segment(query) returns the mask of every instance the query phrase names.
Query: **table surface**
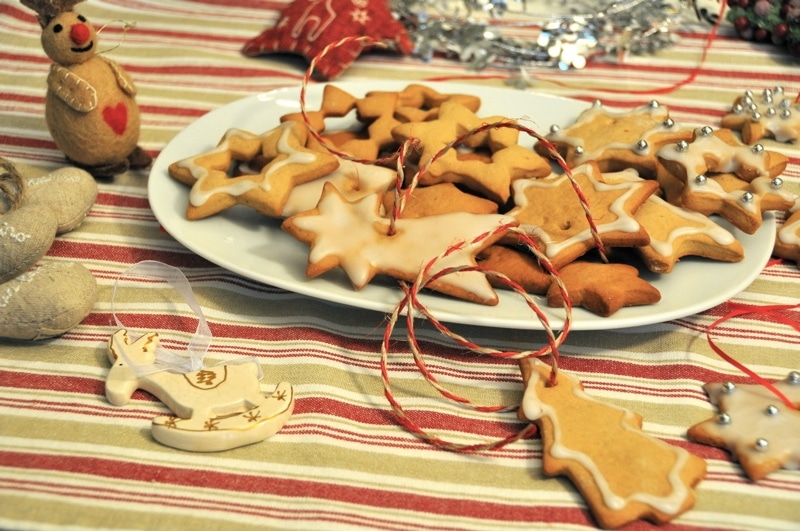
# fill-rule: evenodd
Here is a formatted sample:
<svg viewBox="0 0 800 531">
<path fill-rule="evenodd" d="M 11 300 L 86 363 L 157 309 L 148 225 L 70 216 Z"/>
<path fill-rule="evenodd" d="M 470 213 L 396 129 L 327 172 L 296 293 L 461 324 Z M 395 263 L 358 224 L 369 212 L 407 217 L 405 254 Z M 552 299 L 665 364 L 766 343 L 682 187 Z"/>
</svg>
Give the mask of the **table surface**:
<svg viewBox="0 0 800 531">
<path fill-rule="evenodd" d="M 64 526 L 111 529 L 226 528 L 524 529 L 550 527 L 577 529 L 596 525 L 569 481 L 541 475 L 541 440 L 535 435 L 494 450 L 468 454 L 444 450 L 421 440 L 398 424 L 386 400 L 380 372 L 380 346 L 386 322 L 385 313 L 342 306 L 262 284 L 223 269 L 188 251 L 161 228 L 148 204 L 148 172 L 130 172 L 99 183 L 98 200 L 79 229 L 58 237 L 45 260 L 82 262 L 98 280 L 100 298 L 85 321 L 59 338 L 34 342 L 0 342 L 0 527 L 42 529 Z M 572 332 L 561 349 L 561 367 L 578 375 L 591 395 L 642 414 L 646 432 L 707 459 L 708 474 L 698 487 L 695 507 L 664 528 L 797 529 L 800 524 L 800 471 L 781 470 L 756 483 L 747 479 L 727 451 L 687 441 L 686 428 L 716 414 L 701 386 L 707 382 L 748 382 L 750 378 L 714 352 L 706 336 L 707 327 L 730 310 L 727 302 L 698 314 L 667 322 L 626 329 Z M 105 49 L 121 40 L 121 20 L 137 23 L 109 53 L 135 80 L 142 117 L 141 145 L 155 156 L 182 130 L 206 113 L 247 95 L 301 84 L 307 63 L 290 55 L 250 58 L 240 55 L 241 44 L 275 22 L 283 1 L 91 1 L 77 8 L 98 26 L 110 23 L 100 36 Z M 108 339 L 115 330 L 114 314 L 130 330 L 160 332 L 168 346 L 180 348 L 193 335 L 192 311 L 166 289 L 136 281 L 117 292 L 112 313 L 112 289 L 124 271 L 142 260 L 156 260 L 180 268 L 187 277 L 214 334 L 207 358 L 213 362 L 255 358 L 263 368 L 265 390 L 284 380 L 295 386 L 295 412 L 279 433 L 265 442 L 218 453 L 191 453 L 163 446 L 151 438 L 150 419 L 168 412 L 163 404 L 140 390 L 127 406 L 112 406 L 104 396 Z M 679 123 L 715 126 L 742 90 L 782 86 L 792 95 L 800 90 L 800 65 L 777 47 L 744 42 L 725 26 L 709 46 L 708 27 L 688 26 L 673 47 L 653 55 L 623 57 L 622 62 L 592 62 L 582 71 L 532 70 L 529 90 L 628 108 L 658 99 Z M 399 331 L 388 360 L 393 391 L 411 419 L 435 436 L 469 445 L 506 438 L 524 429 L 512 408 L 522 400 L 523 384 L 515 362 L 467 353 L 424 322 L 416 330 L 430 370 L 444 384 L 479 403 L 509 405 L 507 412 L 482 413 L 446 401 L 423 380 Z M 0 154 L 16 163 L 25 176 L 42 175 L 66 164 L 48 133 L 44 117 L 44 92 L 49 63 L 39 44 L 39 28 L 31 12 L 13 0 L 0 0 Z M 794 329 L 758 315 L 746 315 L 721 324 L 713 333 L 717 346 L 767 379 L 775 380 L 798 368 L 799 335 Z M 430 61 L 384 53 L 366 53 L 339 78 L 343 81 L 397 80 L 401 82 L 447 80 L 501 88 L 515 72 L 497 67 L 475 72 L 454 60 L 438 56 Z M 800 296 L 800 271 L 795 263 L 772 259 L 749 287 L 730 300 L 753 305 L 795 304 Z M 542 331 L 456 325 L 454 329 L 479 345 L 513 351 L 541 348 L 546 342 Z M 791 157 L 784 178 L 790 187 L 800 183 L 800 149 L 768 140 L 764 144 Z"/>
</svg>

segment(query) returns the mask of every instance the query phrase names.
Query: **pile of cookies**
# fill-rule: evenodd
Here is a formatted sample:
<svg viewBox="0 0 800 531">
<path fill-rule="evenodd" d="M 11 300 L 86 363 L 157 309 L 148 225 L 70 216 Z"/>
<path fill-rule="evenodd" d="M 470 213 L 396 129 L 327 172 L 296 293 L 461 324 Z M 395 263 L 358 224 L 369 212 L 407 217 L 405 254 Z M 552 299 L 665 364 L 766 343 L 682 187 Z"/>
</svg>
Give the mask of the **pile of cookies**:
<svg viewBox="0 0 800 531">
<path fill-rule="evenodd" d="M 398 91 L 372 91 L 359 98 L 333 85 L 325 85 L 319 109 L 283 115 L 278 126 L 260 135 L 232 128 L 213 150 L 170 164 L 169 175 L 191 187 L 186 214 L 189 219 L 202 219 L 235 205 L 246 205 L 267 216 L 282 219 L 282 229 L 310 247 L 306 275 L 313 278 L 339 266 L 358 290 L 379 274 L 413 282 L 430 259 L 444 253 L 431 274 L 449 267 L 460 271 L 438 277 L 427 287 L 452 296 L 490 306 L 499 302 L 495 289 L 507 285 L 470 267 L 477 265 L 506 275 L 531 293 L 545 296 L 552 307 L 563 304 L 559 289 L 510 227 L 530 233 L 563 278 L 573 303 L 605 317 L 626 306 L 658 303 L 662 294 L 639 275 L 640 268 L 668 275 L 680 258 L 691 255 L 727 262 L 743 260 L 743 248 L 733 235 L 707 216 L 717 214 L 748 235 L 759 230 L 765 210 L 796 211 L 799 197 L 785 190 L 780 177 L 789 158 L 758 144 L 746 145 L 731 128 L 681 127 L 672 120 L 666 107 L 655 102 L 617 113 L 596 102 L 568 126 L 553 129 L 542 140 L 520 138 L 524 130 L 513 117 L 480 115 L 480 98 L 467 94 L 443 94 L 428 86 L 411 84 Z M 571 171 L 554 171 L 553 152 L 557 151 Z"/>
</svg>

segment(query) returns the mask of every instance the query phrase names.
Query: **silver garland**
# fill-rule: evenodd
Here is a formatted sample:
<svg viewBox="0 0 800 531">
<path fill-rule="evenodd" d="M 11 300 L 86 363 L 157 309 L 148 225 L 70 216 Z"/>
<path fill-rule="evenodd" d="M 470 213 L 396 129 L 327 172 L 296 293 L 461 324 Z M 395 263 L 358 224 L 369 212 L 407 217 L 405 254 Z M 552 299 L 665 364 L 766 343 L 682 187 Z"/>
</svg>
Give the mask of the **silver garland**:
<svg viewBox="0 0 800 531">
<path fill-rule="evenodd" d="M 543 0 L 532 2 L 525 0 L 391 0 L 392 12 L 405 26 L 413 42 L 416 56 L 429 61 L 437 54 L 456 58 L 475 71 L 490 65 L 502 65 L 522 70 L 537 67 L 557 68 L 564 70 L 583 67 L 591 60 L 617 58 L 625 53 L 640 54 L 653 53 L 670 46 L 676 41 L 674 30 L 684 21 L 687 13 L 695 14 L 690 0 L 587 0 L 583 1 Z"/>
</svg>

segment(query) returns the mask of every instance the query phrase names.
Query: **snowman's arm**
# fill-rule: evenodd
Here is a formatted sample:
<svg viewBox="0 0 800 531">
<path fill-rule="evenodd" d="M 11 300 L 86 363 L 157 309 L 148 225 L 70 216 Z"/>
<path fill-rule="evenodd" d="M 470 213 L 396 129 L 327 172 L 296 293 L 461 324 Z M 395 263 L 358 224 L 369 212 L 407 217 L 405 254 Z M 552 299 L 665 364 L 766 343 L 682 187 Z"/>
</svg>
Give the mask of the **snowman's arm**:
<svg viewBox="0 0 800 531">
<path fill-rule="evenodd" d="M 89 112 L 95 109 L 98 103 L 97 94 L 95 88 L 82 78 L 63 66 L 52 64 L 47 81 L 48 88 L 70 107 L 75 110 L 81 112 Z"/>
<path fill-rule="evenodd" d="M 118 86 L 127 94 L 132 97 L 136 95 L 137 91 L 136 87 L 131 77 L 115 62 L 109 59 L 103 57 L 99 57 L 106 62 L 113 72 L 116 78 Z"/>
</svg>

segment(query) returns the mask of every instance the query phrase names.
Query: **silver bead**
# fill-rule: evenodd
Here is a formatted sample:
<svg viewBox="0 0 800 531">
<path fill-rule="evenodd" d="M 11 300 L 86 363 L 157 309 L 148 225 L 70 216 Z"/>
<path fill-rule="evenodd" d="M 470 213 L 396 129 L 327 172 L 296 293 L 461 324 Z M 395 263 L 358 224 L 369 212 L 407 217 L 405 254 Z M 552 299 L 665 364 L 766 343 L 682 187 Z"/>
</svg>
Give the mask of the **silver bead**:
<svg viewBox="0 0 800 531">
<path fill-rule="evenodd" d="M 751 90 L 747 90 L 744 92 L 744 96 L 743 100 L 747 102 L 749 104 L 751 101 L 752 103 L 753 94 Z"/>
<path fill-rule="evenodd" d="M 758 154 L 763 152 L 765 150 L 764 149 L 763 145 L 759 144 L 756 144 L 751 147 L 752 152 Z"/>
<path fill-rule="evenodd" d="M 770 104 L 773 102 L 772 91 L 769 89 L 765 89 L 762 95 L 762 99 L 765 103 Z"/>
<path fill-rule="evenodd" d="M 666 128 L 671 128 L 675 126 L 675 123 L 673 119 L 671 118 L 666 118 L 662 123 L 662 125 Z"/>
<path fill-rule="evenodd" d="M 689 147 L 689 143 L 685 140 L 681 140 L 677 142 L 676 147 L 679 152 L 683 152 L 687 151 Z"/>
<path fill-rule="evenodd" d="M 766 115 L 771 117 L 776 115 L 776 111 L 773 107 L 769 107 L 766 111 Z"/>
<path fill-rule="evenodd" d="M 773 405 L 769 405 L 765 410 L 766 414 L 770 416 L 774 416 L 778 414 L 779 412 L 778 408 L 777 407 Z"/>
<path fill-rule="evenodd" d="M 699 131 L 702 136 L 709 136 L 713 133 L 713 129 L 709 126 L 703 126 Z"/>
<path fill-rule="evenodd" d="M 732 112 L 736 114 L 740 114 L 743 112 L 744 108 L 739 102 L 732 107 Z"/>
<path fill-rule="evenodd" d="M 756 111 L 752 113 L 751 118 L 754 121 L 758 121 L 762 118 L 761 113 L 760 113 Z"/>
<path fill-rule="evenodd" d="M 695 177 L 695 183 L 699 185 L 703 185 L 707 182 L 707 178 L 706 175 L 700 174 Z"/>
<path fill-rule="evenodd" d="M 735 386 L 736 385 L 729 381 L 728 382 L 724 382 L 722 385 L 724 392 L 729 393 L 730 393 L 735 390 Z"/>
<path fill-rule="evenodd" d="M 577 155 L 582 155 L 584 154 L 584 150 L 583 146 L 576 146 L 574 149 L 574 153 Z"/>
<path fill-rule="evenodd" d="M 800 371 L 792 371 L 787 375 L 787 380 L 790 384 L 795 385 L 796 385 L 800 384 Z"/>
<path fill-rule="evenodd" d="M 786 119 L 790 118 L 792 113 L 791 112 L 789 109 L 784 109 L 781 113 L 781 118 Z"/>
<path fill-rule="evenodd" d="M 783 185 L 783 181 L 781 177 L 776 177 L 771 180 L 770 185 L 773 189 L 779 189 Z"/>
<path fill-rule="evenodd" d="M 651 100 L 648 105 L 650 108 L 655 109 L 659 108 L 660 106 L 659 102 L 655 100 Z"/>
<path fill-rule="evenodd" d="M 550 132 L 553 133 L 557 133 L 561 129 L 559 125 L 555 124 L 554 124 L 550 126 Z"/>
<path fill-rule="evenodd" d="M 754 196 L 751 192 L 747 191 L 742 194 L 741 198 L 740 198 L 742 202 L 747 203 L 753 202 Z"/>
<path fill-rule="evenodd" d="M 595 99 L 592 104 L 593 107 L 602 107 L 602 101 L 599 99 Z"/>
<path fill-rule="evenodd" d="M 789 109 L 791 106 L 791 102 L 789 99 L 785 99 L 780 102 L 779 107 L 782 109 Z"/>
<path fill-rule="evenodd" d="M 764 438 L 757 438 L 755 442 L 755 448 L 760 451 L 764 451 L 768 448 L 769 444 L 769 442 Z"/>
<path fill-rule="evenodd" d="M 717 417 L 717 422 L 722 425 L 729 425 L 731 422 L 731 418 L 729 414 L 725 413 L 720 413 Z"/>
<path fill-rule="evenodd" d="M 646 140 L 642 139 L 636 143 L 635 148 L 638 151 L 644 151 L 648 149 L 649 145 Z"/>
<path fill-rule="evenodd" d="M 776 94 L 783 94 L 784 92 L 784 88 L 781 86 L 775 86 L 773 89 L 773 93 Z"/>
</svg>

